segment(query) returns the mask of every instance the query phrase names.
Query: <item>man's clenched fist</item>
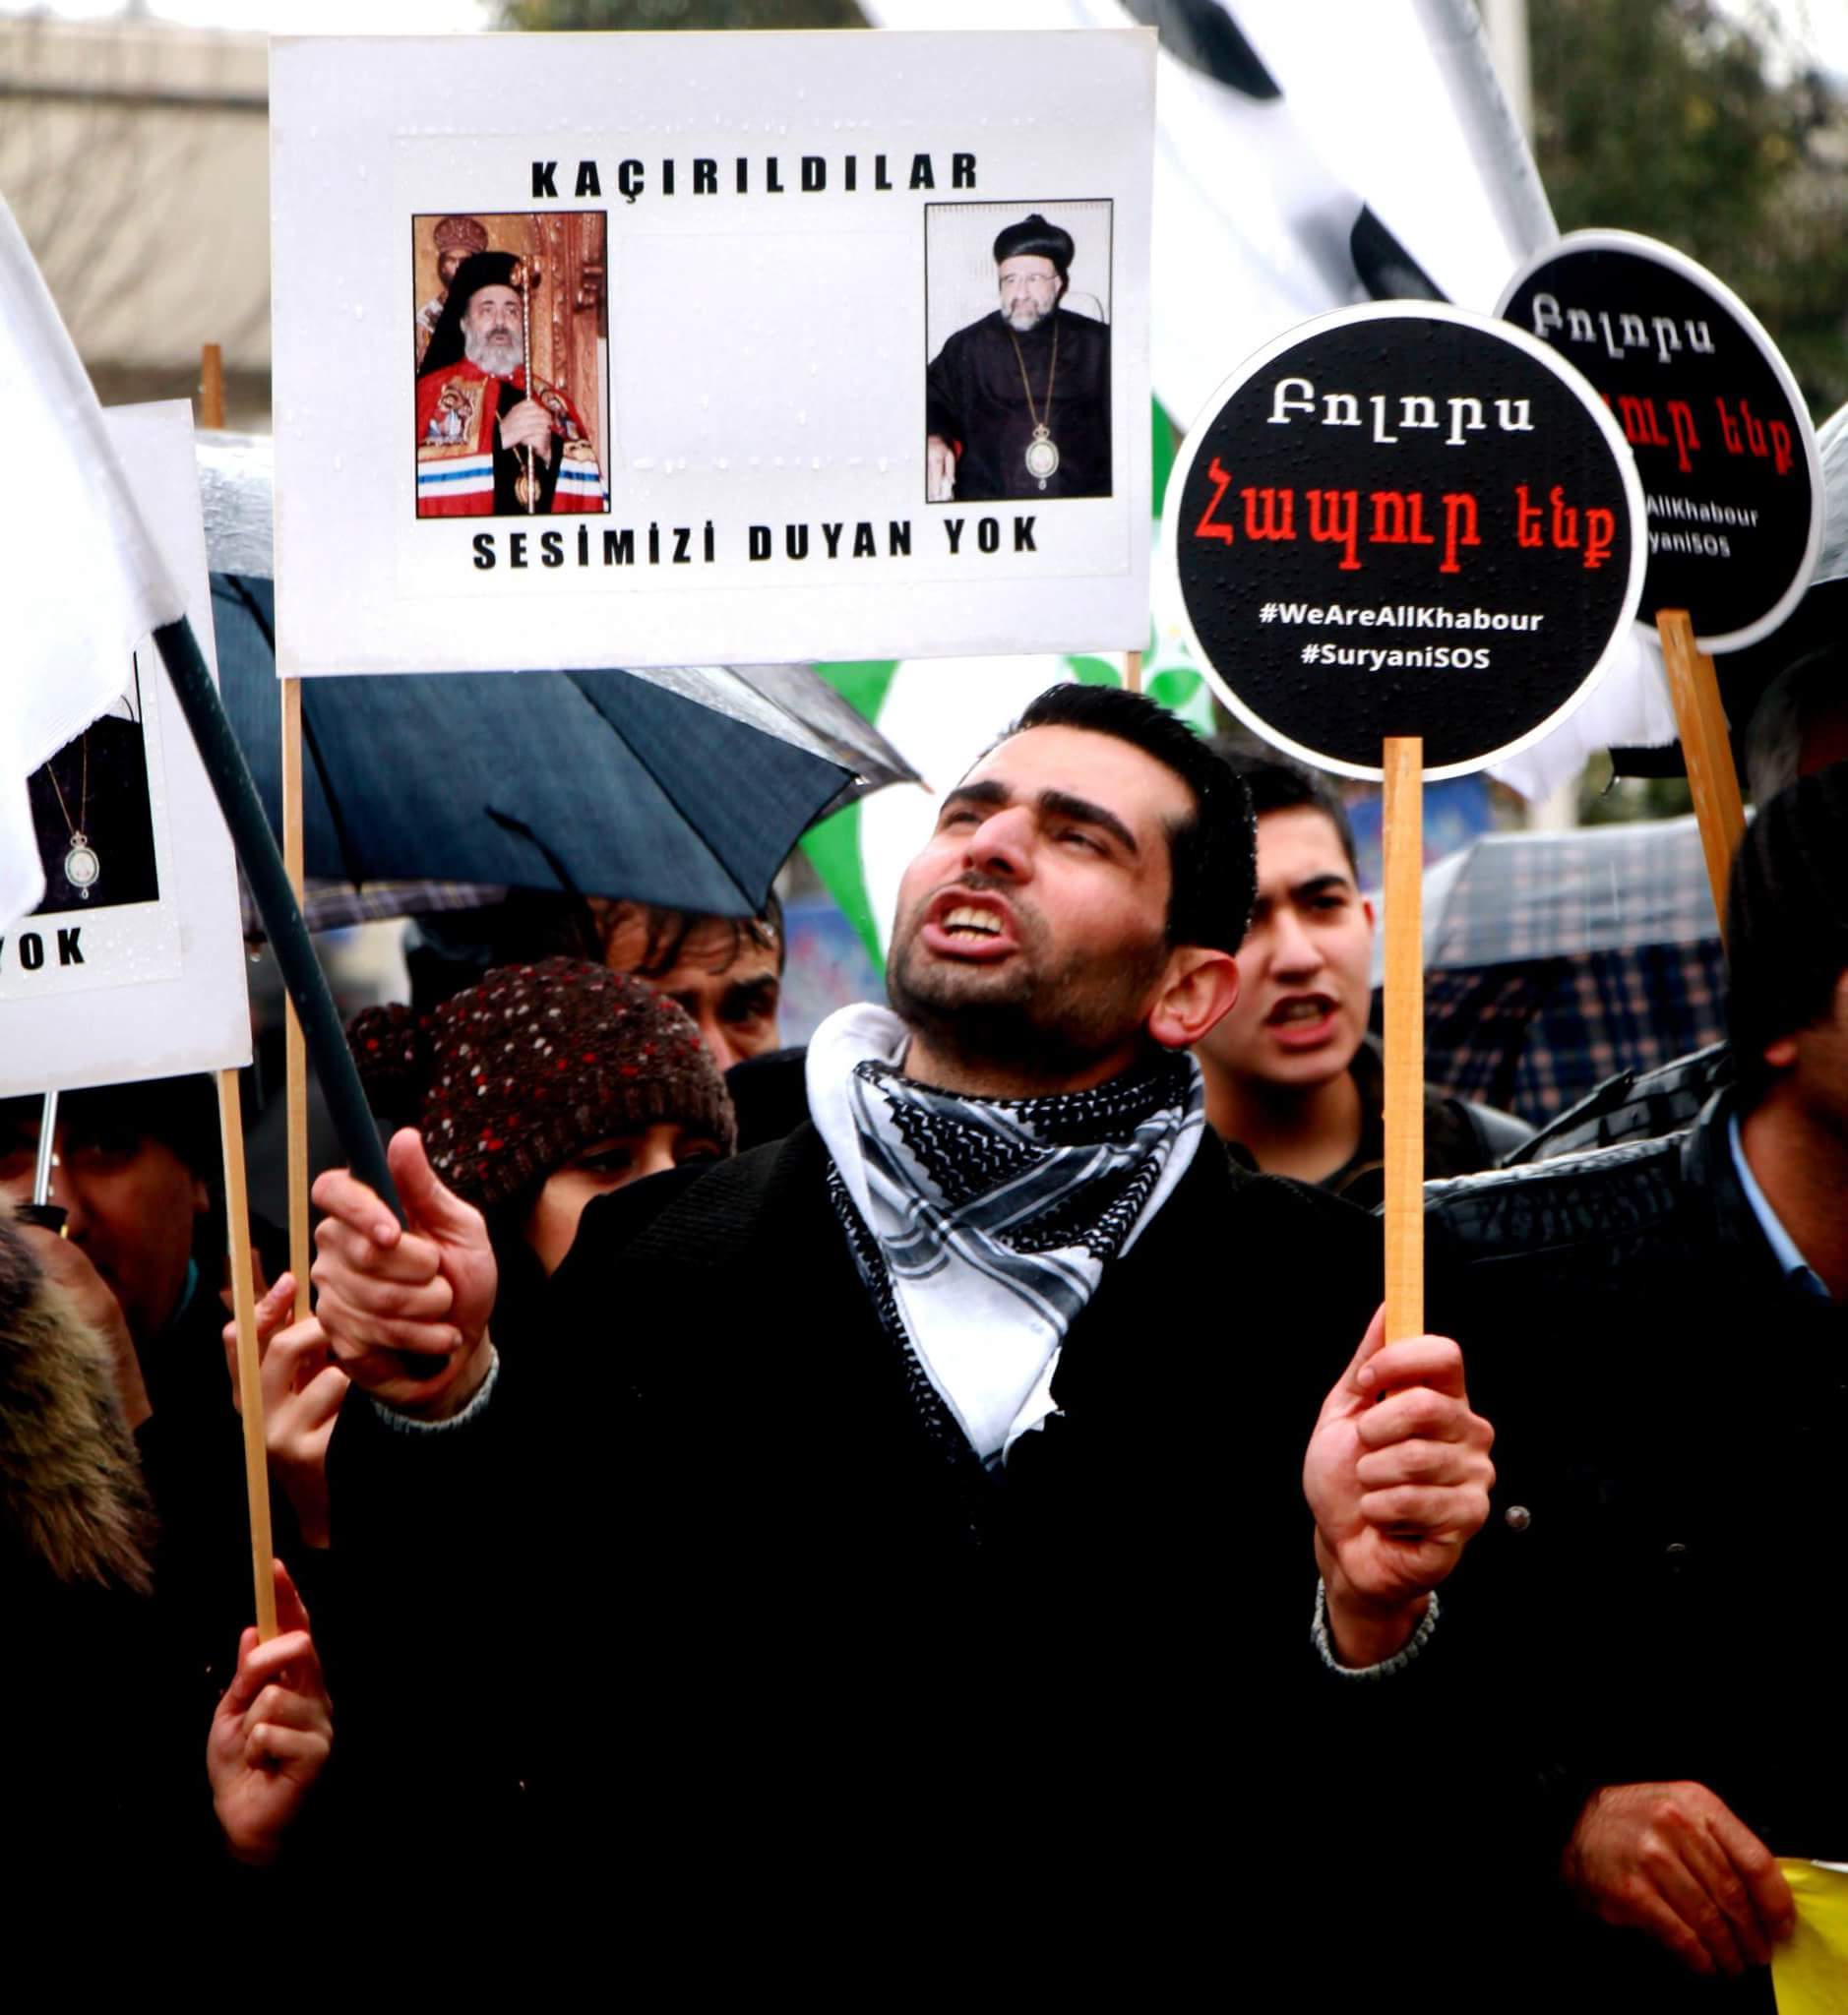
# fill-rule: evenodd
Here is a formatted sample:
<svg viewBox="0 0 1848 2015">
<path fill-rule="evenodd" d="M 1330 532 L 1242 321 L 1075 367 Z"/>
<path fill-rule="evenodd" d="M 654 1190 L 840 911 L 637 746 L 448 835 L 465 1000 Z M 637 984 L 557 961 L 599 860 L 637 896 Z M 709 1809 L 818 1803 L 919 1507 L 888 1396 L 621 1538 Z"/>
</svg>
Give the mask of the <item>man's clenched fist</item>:
<svg viewBox="0 0 1848 2015">
<path fill-rule="evenodd" d="M 1454 1568 L 1464 1546 L 1486 1521 L 1495 1472 L 1489 1455 L 1494 1430 L 1468 1406 L 1460 1348 L 1450 1339 L 1427 1335 L 1384 1345 L 1385 1310 L 1377 1313 L 1351 1364 L 1324 1402 L 1306 1456 L 1303 1486 L 1317 1525 L 1317 1549 L 1334 1644 L 1343 1663 L 1362 1667 L 1391 1656 L 1410 1639 L 1434 1590 Z"/>
</svg>

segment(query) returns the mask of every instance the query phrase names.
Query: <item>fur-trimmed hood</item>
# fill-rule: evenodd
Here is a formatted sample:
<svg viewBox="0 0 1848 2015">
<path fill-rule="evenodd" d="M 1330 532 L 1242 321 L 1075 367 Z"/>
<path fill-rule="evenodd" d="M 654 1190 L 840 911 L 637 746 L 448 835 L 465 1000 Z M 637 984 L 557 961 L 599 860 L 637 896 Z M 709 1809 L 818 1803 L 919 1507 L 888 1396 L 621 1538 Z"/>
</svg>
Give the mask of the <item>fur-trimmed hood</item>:
<svg viewBox="0 0 1848 2015">
<path fill-rule="evenodd" d="M 120 1585 L 145 1594 L 152 1589 L 153 1515 L 135 1446 L 116 1398 L 108 1347 L 71 1309 L 65 1296 L 45 1279 L 7 1208 L 0 1203 L 0 1548 L 38 1562 L 61 1582 Z"/>
</svg>

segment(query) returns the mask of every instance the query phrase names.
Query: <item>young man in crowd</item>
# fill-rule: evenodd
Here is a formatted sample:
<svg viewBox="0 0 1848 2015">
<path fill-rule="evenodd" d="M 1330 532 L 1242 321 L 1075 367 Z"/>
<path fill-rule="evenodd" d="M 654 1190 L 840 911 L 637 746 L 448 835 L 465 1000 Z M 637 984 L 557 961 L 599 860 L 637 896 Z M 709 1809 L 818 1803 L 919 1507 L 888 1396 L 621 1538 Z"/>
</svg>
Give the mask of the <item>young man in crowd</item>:
<svg viewBox="0 0 1848 2015">
<path fill-rule="evenodd" d="M 535 1332 L 495 1353 L 496 1274 L 481 1219 L 438 1183 L 414 1134 L 391 1144 L 407 1231 L 346 1173 L 323 1175 L 319 1317 L 369 1403 L 345 1409 L 330 1459 L 336 1531 L 376 1575 L 372 1601 L 388 1638 L 372 1703 L 450 1767 L 395 1796 L 494 1888 L 535 1845 L 606 1881 L 615 1855 L 646 1937 L 716 1912 L 761 1966 L 794 1946 L 811 1980 L 878 1923 L 916 1964 L 986 1980 L 1086 1966 L 1133 1950 L 1148 1985 L 1219 1949 L 1229 1909 L 1274 1925 L 1313 1895 L 1294 1836 L 1344 1824 L 1360 1759 L 1438 1624 L 1433 1592 L 1487 1512 L 1489 1428 L 1470 1409 L 1454 1345 L 1425 1337 L 1379 1348 L 1377 1225 L 1329 1196 L 1235 1169 L 1205 1126 L 1194 1046 L 1233 1000 L 1252 876 L 1250 811 L 1220 758 L 1157 706 L 1117 691 L 1065 685 L 1042 697 L 951 794 L 901 888 L 887 1009 L 847 1008 L 819 1030 L 807 1060 L 811 1125 L 735 1161 L 664 1175 L 590 1204 Z M 1201 1839 L 1236 1808 L 1240 1848 Z"/>
<path fill-rule="evenodd" d="M 1368 1207 L 1379 1201 L 1383 1185 L 1383 1057 L 1379 1042 L 1368 1033 L 1375 911 L 1360 889 L 1352 828 L 1340 800 L 1323 777 L 1281 761 L 1235 755 L 1229 758 L 1251 795 L 1258 830 L 1257 889 L 1250 926 L 1238 950 L 1240 997 L 1199 1045 L 1210 1124 L 1223 1139 L 1240 1144 L 1264 1171 L 1321 1185 Z M 1427 1088 L 1426 1172 L 1432 1179 L 1486 1169 L 1532 1130 L 1510 1115 Z"/>
<path fill-rule="evenodd" d="M 604 961 L 613 971 L 630 974 L 678 1004 L 693 1019 L 720 1071 L 777 1049 L 779 1038 L 777 1016 L 786 948 L 780 905 L 772 895 L 764 913 L 752 919 L 695 915 L 626 900 L 599 906 Z"/>
<path fill-rule="evenodd" d="M 1557 1916 L 1538 1947 L 1563 1962 L 1557 2006 L 1772 2010 L 1767 1955 L 1792 1924 L 1792 1897 L 1773 1856 L 1848 1859 L 1848 1761 L 1811 1710 L 1831 1699 L 1848 1646 L 1838 1605 L 1840 1485 L 1848 1450 L 1848 764 L 1834 766 L 1761 806 L 1735 860 L 1729 905 L 1730 1033 L 1739 1075 L 1684 1132 L 1435 1187 L 1428 1210 L 1431 1308 L 1470 1353 L 1472 1393 L 1497 1420 L 1501 1505 L 1457 1584 L 1444 1646 L 1420 1677 L 1454 1693 L 1457 1739 L 1478 1754 L 1512 1753 L 1537 1797 L 1506 1815 L 1501 1849 L 1554 1894 Z"/>
</svg>

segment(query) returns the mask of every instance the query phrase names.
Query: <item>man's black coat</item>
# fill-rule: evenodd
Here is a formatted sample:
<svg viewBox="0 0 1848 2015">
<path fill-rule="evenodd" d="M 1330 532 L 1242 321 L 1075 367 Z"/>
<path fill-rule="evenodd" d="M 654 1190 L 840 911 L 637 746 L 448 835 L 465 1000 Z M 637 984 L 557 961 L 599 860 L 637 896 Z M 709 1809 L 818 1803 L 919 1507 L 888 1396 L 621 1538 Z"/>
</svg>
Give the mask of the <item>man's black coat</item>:
<svg viewBox="0 0 1848 2015">
<path fill-rule="evenodd" d="M 1725 1093 L 1683 1134 L 1432 1187 L 1428 1212 L 1431 1322 L 1464 1343 L 1473 1404 L 1497 1426 L 1495 1511 L 1446 1595 L 1446 1624 L 1421 1679 L 1451 1691 L 1457 1737 L 1505 1759 L 1535 1795 L 1524 1820 L 1510 1807 L 1508 1862 L 1550 1872 L 1586 1794 L 1597 1784 L 1690 1780 L 1708 1786 L 1778 1854 L 1848 1859 L 1848 1754 L 1834 1733 L 1830 1707 L 1842 1674 L 1841 1517 L 1848 1465 L 1848 1313 L 1788 1286 L 1743 1192 L 1729 1150 Z M 1571 1943 L 1573 1991 L 1629 2008 L 1722 2005 L 1637 1937 L 1584 1924 L 1561 1906 L 1558 1936 Z M 1740 2006 L 1770 2007 L 1762 1975 L 1740 1991 Z"/>
<path fill-rule="evenodd" d="M 341 1734 L 400 1796 L 381 1823 L 499 1866 L 567 1851 L 601 1868 L 646 1846 L 647 1872 L 627 1875 L 672 1917 L 676 1881 L 750 1897 L 803 1937 L 801 1894 L 968 1916 L 983 1937 L 1040 1939 L 1026 1898 L 1059 1878 L 1066 1961 L 1122 1924 L 1256 1909 L 1274 1938 L 1279 1903 L 1316 1877 L 1276 1829 L 1297 1813 L 1320 1827 L 1320 1781 L 1365 1754 L 1306 1741 L 1301 1722 L 1324 1696 L 1362 1717 L 1389 1692 L 1324 1679 L 1307 1647 L 1316 1574 L 1300 1471 L 1320 1403 L 1351 1356 L 1378 1298 L 1379 1226 L 1335 1198 L 1232 1167 L 1210 1135 L 1167 1204 L 1074 1324 L 1052 1388 L 1061 1414 L 1016 1447 L 1003 1481 L 921 1427 L 903 1356 L 880 1325 L 825 1189 L 826 1149 L 807 1124 L 786 1139 L 710 1170 L 661 1177 L 591 1204 L 539 1327 L 500 1338 L 501 1380 L 480 1416 L 446 1434 L 404 1435 L 355 1394 L 332 1444 L 334 1539 L 353 1611 Z M 1262 1854 L 1267 1894 L 1232 1893 L 1230 1842 Z"/>
</svg>

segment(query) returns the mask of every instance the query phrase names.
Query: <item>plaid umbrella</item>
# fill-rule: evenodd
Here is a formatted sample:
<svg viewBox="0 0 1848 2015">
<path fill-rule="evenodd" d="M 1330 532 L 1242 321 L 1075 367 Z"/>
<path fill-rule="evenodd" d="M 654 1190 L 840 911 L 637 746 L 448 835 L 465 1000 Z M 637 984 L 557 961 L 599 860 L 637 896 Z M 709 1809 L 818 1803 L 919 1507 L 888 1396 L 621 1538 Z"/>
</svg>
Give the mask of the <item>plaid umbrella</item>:
<svg viewBox="0 0 1848 2015">
<path fill-rule="evenodd" d="M 424 914 L 439 914 L 491 906 L 503 900 L 508 892 L 504 886 L 437 881 L 380 881 L 360 885 L 325 878 L 305 877 L 301 905 L 305 926 L 314 933 L 343 929 L 364 923 Z M 239 886 L 244 935 L 248 944 L 257 945 L 266 939 L 263 923 L 240 870 Z"/>
<path fill-rule="evenodd" d="M 1724 1034 L 1724 962 L 1694 819 L 1487 836 L 1428 870 L 1424 883 L 1427 1077 L 1454 1094 L 1497 1105 L 1543 1125 L 1618 1070 L 1644 1070 L 1716 1041 Z"/>
</svg>

